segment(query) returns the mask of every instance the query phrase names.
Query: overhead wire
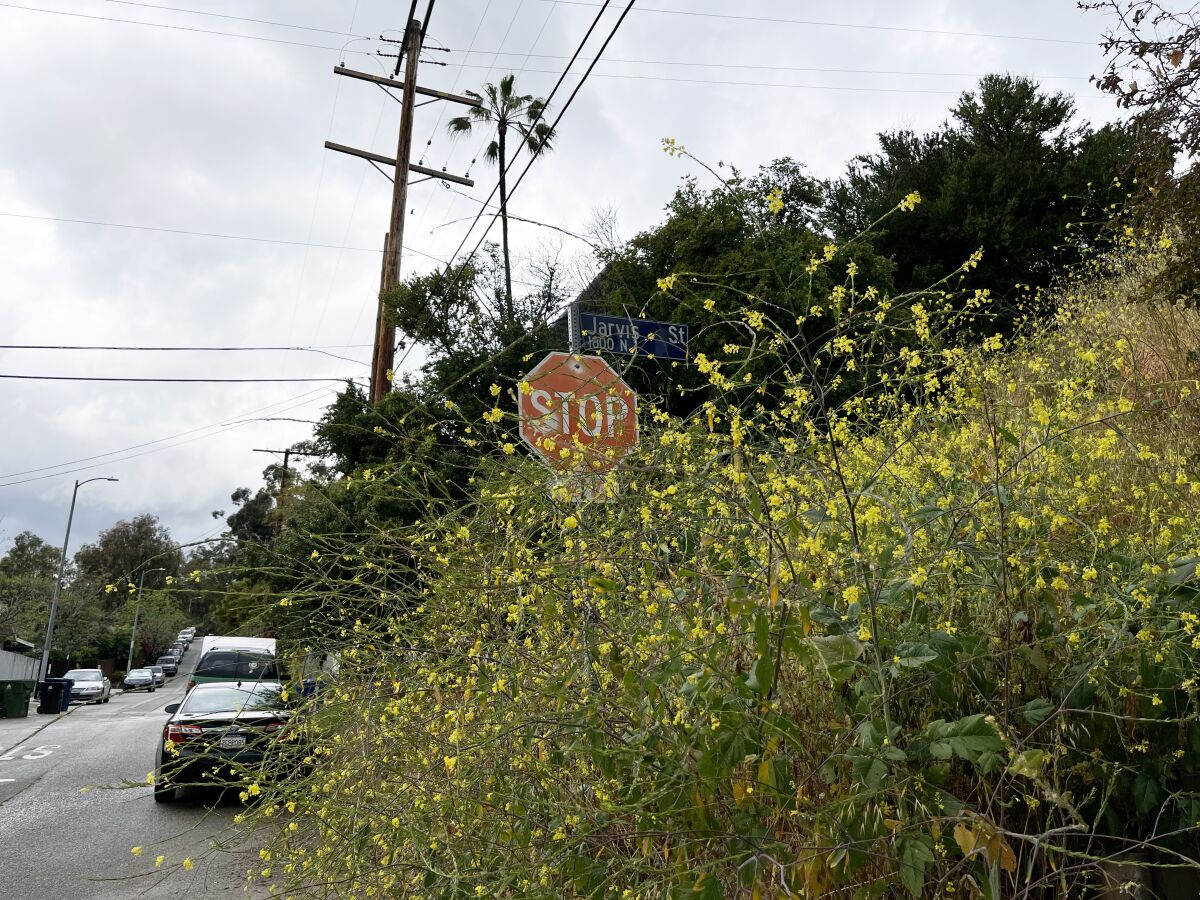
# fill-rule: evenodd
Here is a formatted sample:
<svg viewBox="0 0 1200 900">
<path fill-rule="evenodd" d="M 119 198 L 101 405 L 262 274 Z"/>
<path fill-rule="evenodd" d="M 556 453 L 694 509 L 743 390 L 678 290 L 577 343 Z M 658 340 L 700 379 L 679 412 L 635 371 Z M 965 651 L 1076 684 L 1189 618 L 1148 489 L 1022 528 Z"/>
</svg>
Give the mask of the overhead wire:
<svg viewBox="0 0 1200 900">
<path fill-rule="evenodd" d="M 63 345 L 41 344 L 0 344 L 0 350 L 53 351 L 88 351 L 147 352 L 303 352 L 317 354 L 342 361 L 349 362 L 369 367 L 369 363 L 330 352 L 325 348 L 293 346 L 160 346 L 130 345 Z M 372 345 L 344 345 L 348 347 L 366 347 Z"/>
<path fill-rule="evenodd" d="M 351 31 L 340 31 L 285 22 L 247 17 L 209 11 L 191 9 L 141 2 L 137 0 L 103 0 L 109 3 L 155 10 L 188 14 L 258 24 L 322 33 L 340 37 L 360 38 L 366 40 L 373 39 L 368 36 L 353 33 L 353 17 L 350 27 Z"/>
<path fill-rule="evenodd" d="M 568 75 L 572 66 L 583 50 L 612 0 L 604 0 L 603 4 L 585 33 L 564 69 L 548 95 L 536 120 L 531 126 L 540 122 L 557 92 Z M 430 291 L 431 294 L 438 289 L 453 264 L 453 260 L 460 254 L 488 206 L 499 190 L 499 179 L 483 202 L 455 251 L 450 256 L 450 261 L 444 271 L 440 271 L 438 277 Z M 491 226 L 496 221 L 494 216 L 483 236 L 472 251 L 463 261 L 450 286 L 451 289 L 458 281 L 470 260 L 478 249 Z M 514 152 L 513 156 L 507 161 L 503 171 L 504 175 L 512 168 L 518 158 L 518 153 Z M 617 28 L 635 1 L 631 0 L 617 23 Z M 616 28 L 610 33 L 609 40 L 615 34 Z M 587 79 L 585 75 L 580 84 Z M 590 64 L 594 67 L 596 60 Z"/>
<path fill-rule="evenodd" d="M 525 57 L 514 74 L 514 78 L 519 78 L 525 71 L 531 57 L 532 53 L 537 47 L 555 11 L 555 7 L 551 6 L 547 12 L 537 33 L 530 44 L 529 49 L 524 55 Z M 457 191 L 452 191 L 452 194 L 441 217 L 443 221 L 449 220 L 453 214 L 457 205 L 457 195 L 466 197 L 474 201 L 474 198 Z M 487 139 L 484 141 L 471 157 L 467 167 L 466 175 L 469 177 L 471 169 L 478 158 L 482 155 L 484 147 L 486 147 Z M 503 47 L 508 35 L 506 31 L 505 38 L 501 40 L 499 47 Z M 493 63 L 502 53 L 498 50 L 494 55 Z M 449 154 L 442 169 L 449 167 Z M 422 215 L 428 212 L 429 204 L 428 203 Z M 510 30 L 511 32 L 512 22 L 510 22 Z M 488 77 L 485 73 L 484 80 Z M 517 16 L 514 15 L 513 22 Z M 518 6 L 519 13 L 521 6 Z M 431 229 L 430 234 L 435 229 Z"/>
<path fill-rule="evenodd" d="M 1098 47 L 1100 41 L 1089 41 L 1041 36 L 967 31 L 873 24 L 836 22 L 825 20 L 793 19 L 789 18 L 652 7 L 638 7 L 637 12 L 698 17 L 775 24 L 792 24 L 813 27 L 824 27 L 952 36 L 1072 44 Z M 567 6 L 594 7 L 601 5 L 593 0 L 538 0 L 543 2 Z"/>
<path fill-rule="evenodd" d="M 0 474 L 0 481 L 72 466 L 83 463 L 118 455 L 206 431 L 223 428 L 241 421 L 250 422 L 256 420 L 243 418 L 267 411 L 282 412 L 289 410 L 276 408 L 307 398 L 304 402 L 311 402 L 318 397 L 309 396 L 326 392 L 330 389 L 323 387 L 309 390 L 297 395 L 236 414 L 234 418 L 228 418 L 173 434 L 162 438 L 64 462 L 11 473 Z"/>
<path fill-rule="evenodd" d="M 862 74 L 898 76 L 961 77 L 980 78 L 989 73 L 874 69 L 780 65 L 657 59 L 634 59 L 609 57 L 602 61 L 607 64 L 643 65 L 706 68 L 717 68 L 819 73 L 850 74 Z M 1043 80 L 1073 80 L 1088 81 L 1087 76 L 1072 75 L 1030 74 L 1032 78 Z M 520 56 L 519 52 L 472 50 L 451 50 L 466 55 L 485 55 Z M 526 61 L 529 57 L 551 60 L 562 60 L 568 57 L 561 54 L 539 54 L 525 53 Z M 590 61 L 589 57 L 581 57 L 576 61 L 583 62 Z"/>
<path fill-rule="evenodd" d="M 333 46 L 323 45 L 257 35 L 245 34 L 186 26 L 135 20 L 60 10 L 56 10 L 7 2 L 0 2 L 0 7 L 30 12 L 84 19 L 159 28 L 170 30 L 251 40 L 312 49 L 327 50 L 367 55 L 374 55 L 368 51 L 350 50 Z"/>
<path fill-rule="evenodd" d="M 319 171 L 316 188 L 314 192 L 306 236 L 306 241 L 311 241 L 316 222 L 320 198 L 324 184 L 328 155 L 323 146 L 320 155 Z M 302 260 L 291 307 L 291 315 L 288 327 L 287 340 L 291 342 L 295 329 L 295 319 L 299 308 L 309 261 L 309 251 L 306 247 Z M 325 142 L 329 141 L 332 137 L 342 82 L 338 77 L 335 81 L 335 89 L 327 129 Z M 359 6 L 359 0 L 355 0 L 350 21 L 349 30 L 353 30 L 357 17 Z M 344 62 L 344 56 L 339 55 L 339 61 Z M 323 320 L 324 308 L 321 315 Z"/>
<path fill-rule="evenodd" d="M 166 438 L 112 452 L 57 465 L 4 476 L 0 476 L 0 488 L 16 486 L 115 465 L 120 463 L 211 438 L 254 423 L 258 419 L 249 419 L 221 426 L 207 434 L 201 434 L 151 449 L 142 449 L 194 433 L 185 432 L 170 438 Z M 330 388 L 321 388 L 263 408 L 268 409 L 313 394 L 328 393 Z M 281 408 L 277 412 L 287 412 L 324 398 L 318 396 Z M 62 470 L 16 480 L 7 480 L 21 475 L 42 472 L 51 468 Z M 92 464 L 68 468 L 78 462 L 88 462 Z M 136 453 L 126 452 L 135 449 L 142 450 Z M 102 458 L 102 462 L 90 462 Z M 197 431 L 206 429 L 193 429 Z"/>
<path fill-rule="evenodd" d="M 354 381 L 356 377 L 336 376 L 332 377 L 236 378 L 151 377 L 117 376 L 85 376 L 0 373 L 0 379 L 50 381 L 148 383 L 275 383 L 332 382 Z"/>
<path fill-rule="evenodd" d="M 614 37 L 628 14 L 634 6 L 636 0 L 629 0 L 625 8 L 573 90 L 548 130 L 552 133 L 559 123 L 598 63 L 608 45 Z M 447 290 L 452 290 L 464 272 L 466 267 L 486 238 L 488 233 L 501 214 L 498 210 L 492 217 L 471 252 L 464 258 Z M 458 256 L 474 228 L 499 188 L 498 183 L 491 193 L 482 203 L 480 209 L 467 233 L 451 258 Z M 532 155 L 508 192 L 509 201 L 539 156 Z M 610 0 L 606 0 L 577 49 L 576 56 L 581 51 L 592 31 L 609 4 Z M 563 71 L 550 94 L 551 98 L 569 73 L 574 61 L 574 56 Z M 436 290 L 443 279 L 444 271 L 430 292 Z M 513 159 L 505 169 L 505 173 L 517 157 L 515 153 Z M 546 107 L 550 106 L 548 97 Z"/>
</svg>

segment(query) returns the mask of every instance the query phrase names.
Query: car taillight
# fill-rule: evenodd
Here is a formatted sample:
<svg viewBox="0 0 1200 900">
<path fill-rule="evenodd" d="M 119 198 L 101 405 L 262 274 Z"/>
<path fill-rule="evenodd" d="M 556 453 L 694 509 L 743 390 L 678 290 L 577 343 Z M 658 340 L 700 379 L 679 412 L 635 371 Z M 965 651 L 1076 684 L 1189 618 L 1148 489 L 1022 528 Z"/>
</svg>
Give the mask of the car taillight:
<svg viewBox="0 0 1200 900">
<path fill-rule="evenodd" d="M 164 732 L 164 740 L 180 743 L 203 735 L 203 731 L 201 727 L 197 725 L 172 723 L 167 726 Z"/>
<path fill-rule="evenodd" d="M 266 723 L 263 727 L 263 730 L 268 733 L 276 733 L 282 729 L 286 723 L 282 721 L 274 721 Z"/>
</svg>

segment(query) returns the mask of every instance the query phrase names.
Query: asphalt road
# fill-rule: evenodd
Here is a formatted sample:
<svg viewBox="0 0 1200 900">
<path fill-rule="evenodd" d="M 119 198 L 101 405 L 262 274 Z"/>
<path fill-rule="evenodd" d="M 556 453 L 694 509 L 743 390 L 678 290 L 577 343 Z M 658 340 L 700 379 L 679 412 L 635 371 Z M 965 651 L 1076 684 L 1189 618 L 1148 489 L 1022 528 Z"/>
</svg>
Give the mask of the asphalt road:
<svg viewBox="0 0 1200 900">
<path fill-rule="evenodd" d="M 183 698 L 188 672 L 194 667 L 199 648 L 195 646 L 186 654 L 182 671 L 154 693 L 114 694 L 109 704 L 70 707 L 70 712 L 56 716 L 38 715 L 33 706 L 27 719 L 0 719 L 0 900 L 134 900 L 138 898 L 217 898 L 266 895 L 252 888 L 244 894 L 246 870 L 259 862 L 256 851 L 235 830 L 231 820 L 242 807 L 236 792 L 194 791 L 175 804 L 155 804 L 149 786 L 108 790 L 126 780 L 143 783 L 154 767 L 155 751 L 166 717 L 163 707 Z M 190 871 L 182 867 L 185 858 L 193 861 Z M 133 847 L 143 847 L 140 857 L 130 853 Z M 158 855 L 166 856 L 160 867 L 154 865 Z"/>
</svg>

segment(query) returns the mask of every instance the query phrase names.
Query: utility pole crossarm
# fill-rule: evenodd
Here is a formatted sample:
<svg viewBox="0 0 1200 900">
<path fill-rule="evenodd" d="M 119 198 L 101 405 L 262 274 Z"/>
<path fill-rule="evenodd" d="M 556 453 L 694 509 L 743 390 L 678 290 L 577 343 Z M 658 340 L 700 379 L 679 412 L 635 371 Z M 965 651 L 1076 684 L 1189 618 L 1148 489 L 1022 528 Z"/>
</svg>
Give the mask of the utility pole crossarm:
<svg viewBox="0 0 1200 900">
<path fill-rule="evenodd" d="M 335 74 L 341 75 L 386 86 L 394 87 L 400 89 L 404 89 L 404 82 L 385 77 L 350 69 L 342 66 L 334 66 Z M 477 107 L 481 105 L 480 101 L 470 97 L 418 86 L 414 86 L 414 92 L 421 95 L 454 102 L 473 107 Z"/>
<path fill-rule="evenodd" d="M 395 159 L 384 155 L 347 146 L 330 141 L 326 141 L 324 145 L 327 149 L 393 167 L 397 164 Z M 410 171 L 437 179 L 444 180 L 470 187 L 474 185 L 474 180 L 449 173 L 410 163 L 408 167 Z"/>
</svg>

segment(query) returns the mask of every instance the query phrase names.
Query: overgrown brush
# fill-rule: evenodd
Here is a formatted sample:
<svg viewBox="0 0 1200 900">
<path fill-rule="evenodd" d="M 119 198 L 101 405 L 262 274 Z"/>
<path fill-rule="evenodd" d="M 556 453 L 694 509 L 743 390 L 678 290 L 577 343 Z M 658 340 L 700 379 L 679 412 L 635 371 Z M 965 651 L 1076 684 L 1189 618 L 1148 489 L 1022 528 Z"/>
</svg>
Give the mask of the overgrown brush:
<svg viewBox="0 0 1200 900">
<path fill-rule="evenodd" d="M 1200 498 L 1192 349 L 1177 338 L 1200 328 L 1195 313 L 1134 303 L 1145 274 L 1162 265 L 1167 243 L 1130 241 L 1063 288 L 1055 321 L 1008 343 L 995 336 L 968 350 L 948 339 L 968 317 L 977 332 L 990 298 L 950 280 L 921 295 L 889 298 L 856 289 L 853 263 L 827 303 L 788 304 L 747 296 L 740 323 L 746 339 L 718 359 L 696 358 L 711 392 L 686 421 L 644 405 L 641 448 L 605 483 L 603 499 L 581 503 L 514 447 L 481 464 L 474 500 L 414 527 L 313 557 L 311 588 L 279 603 L 337 619 L 344 597 L 352 621 L 324 649 L 339 649 L 341 672 L 299 724 L 316 768 L 307 778 L 266 786 L 247 818 L 280 826 L 254 875 L 286 896 L 522 897 L 1052 897 L 1084 895 L 1126 862 L 1191 871 L 1200 811 L 1198 702 Z M 379 596 L 393 614 L 359 620 L 365 588 L 392 572 L 411 587 Z M 769 384 L 742 379 L 747 359 L 774 366 Z M 662 291 L 709 290 L 682 273 L 660 283 Z M 389 473 L 375 471 L 350 489 L 389 490 Z M 497 406 L 475 434 L 512 415 L 496 386 Z M 822 342 L 797 344 L 792 323 L 822 332 Z M 833 246 L 808 271 L 840 265 Z"/>
</svg>

